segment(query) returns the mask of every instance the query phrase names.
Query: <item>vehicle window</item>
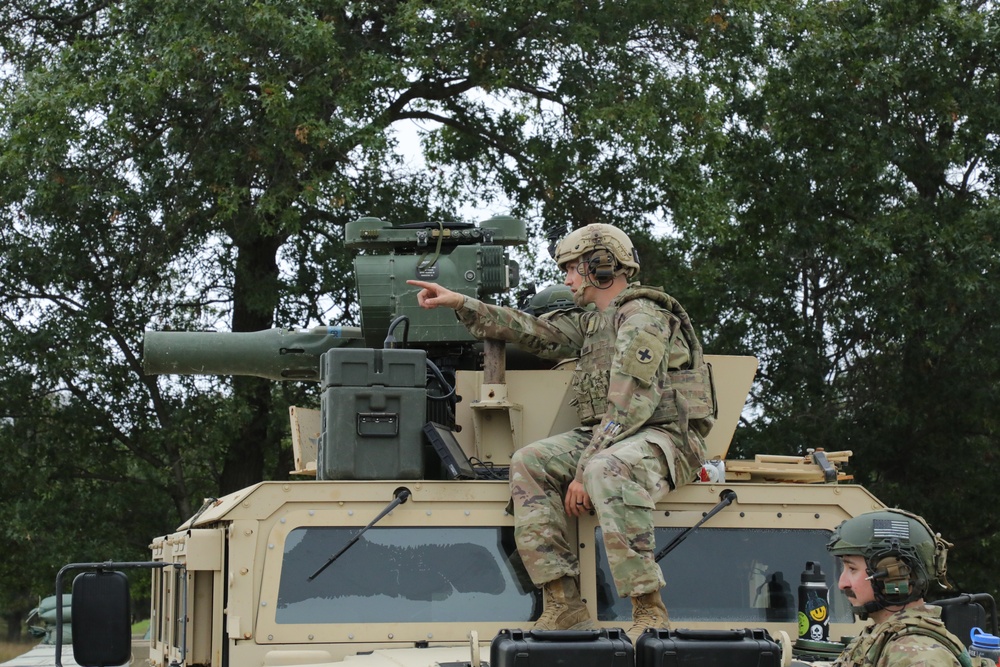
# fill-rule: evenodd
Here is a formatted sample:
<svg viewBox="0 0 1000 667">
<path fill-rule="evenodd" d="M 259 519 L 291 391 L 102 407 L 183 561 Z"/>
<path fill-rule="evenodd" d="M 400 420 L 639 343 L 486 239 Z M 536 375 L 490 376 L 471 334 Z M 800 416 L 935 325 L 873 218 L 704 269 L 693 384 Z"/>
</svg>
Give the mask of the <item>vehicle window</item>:
<svg viewBox="0 0 1000 667">
<path fill-rule="evenodd" d="M 531 584 L 515 549 L 512 527 L 411 527 L 373 528 L 364 533 L 359 540 L 311 582 L 307 578 L 350 541 L 359 531 L 353 527 L 306 527 L 294 529 L 285 541 L 275 621 L 280 624 L 307 623 L 506 621 L 531 618 L 540 602 L 536 589 Z"/>
<path fill-rule="evenodd" d="M 825 530 L 738 529 L 699 528 L 659 562 L 667 585 L 661 593 L 672 621 L 746 621 L 797 622 L 797 593 L 801 574 L 808 561 L 819 561 L 831 592 L 828 600 L 832 623 L 852 623 L 853 616 L 849 606 L 836 587 L 841 563 L 825 550 L 831 532 Z M 631 618 L 631 602 L 617 596 L 604 550 L 601 529 L 597 528 L 595 534 L 597 549 L 598 618 L 604 622 Z M 657 548 L 669 543 L 683 529 L 677 528 L 656 528 Z"/>
</svg>

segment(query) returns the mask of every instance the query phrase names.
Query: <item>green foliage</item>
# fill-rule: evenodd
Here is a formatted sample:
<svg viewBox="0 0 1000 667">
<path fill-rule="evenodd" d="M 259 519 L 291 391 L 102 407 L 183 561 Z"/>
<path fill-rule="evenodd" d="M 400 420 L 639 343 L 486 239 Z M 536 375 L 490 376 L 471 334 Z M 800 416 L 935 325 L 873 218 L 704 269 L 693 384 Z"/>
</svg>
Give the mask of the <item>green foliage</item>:
<svg viewBox="0 0 1000 667">
<path fill-rule="evenodd" d="M 853 473 L 885 501 L 922 513 L 957 546 L 952 569 L 968 587 L 992 589 L 988 573 L 997 560 L 981 547 L 993 541 L 997 523 L 977 510 L 976 500 L 990 497 L 997 471 L 995 457 L 1000 333 L 988 314 L 998 302 L 998 231 L 997 185 L 1000 70 L 994 57 L 998 28 L 986 6 L 960 2 L 852 2 L 772 5 L 764 16 L 745 17 L 767 26 L 754 57 L 762 69 L 758 85 L 731 86 L 727 137 L 718 170 L 732 196 L 732 217 L 695 235 L 705 241 L 694 262 L 708 267 L 708 290 L 725 306 L 716 331 L 717 341 L 736 341 L 760 353 L 762 368 L 753 399 L 756 418 L 740 436 L 739 450 L 800 452 L 812 447 L 853 451 Z M 962 490 L 957 495 L 940 489 L 953 484 Z"/>
</svg>

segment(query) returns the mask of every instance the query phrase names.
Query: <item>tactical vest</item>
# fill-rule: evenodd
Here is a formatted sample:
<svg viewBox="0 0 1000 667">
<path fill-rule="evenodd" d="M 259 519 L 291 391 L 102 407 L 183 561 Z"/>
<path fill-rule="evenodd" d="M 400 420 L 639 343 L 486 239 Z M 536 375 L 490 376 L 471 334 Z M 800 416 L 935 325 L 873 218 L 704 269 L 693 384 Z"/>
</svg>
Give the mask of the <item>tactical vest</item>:
<svg viewBox="0 0 1000 667">
<path fill-rule="evenodd" d="M 938 619 L 915 615 L 911 617 L 893 617 L 879 625 L 876 631 L 860 640 L 856 645 L 852 646 L 834 663 L 834 667 L 873 667 L 878 664 L 888 644 L 893 640 L 906 635 L 920 635 L 933 638 L 952 653 L 963 667 L 995 667 L 992 662 L 980 657 L 970 657 L 965 646 L 946 629 L 943 622 Z"/>
<path fill-rule="evenodd" d="M 629 308 L 628 302 L 642 298 L 656 302 L 657 308 L 676 317 L 680 321 L 679 333 L 687 343 L 690 351 L 689 369 L 667 371 L 670 386 L 662 395 L 659 404 L 646 424 L 679 423 L 682 433 L 686 433 L 689 425 L 695 427 L 702 436 L 707 434 L 717 413 L 715 394 L 710 365 L 705 362 L 702 348 L 687 314 L 677 301 L 658 289 L 631 285 L 618 298 L 617 307 L 604 312 L 592 311 L 583 315 L 581 320 L 585 333 L 585 341 L 572 379 L 573 401 L 582 425 L 592 425 L 601 421 L 607 410 L 610 374 L 618 332 L 619 315 Z M 673 340 L 669 340 L 665 348 L 668 357 Z"/>
</svg>

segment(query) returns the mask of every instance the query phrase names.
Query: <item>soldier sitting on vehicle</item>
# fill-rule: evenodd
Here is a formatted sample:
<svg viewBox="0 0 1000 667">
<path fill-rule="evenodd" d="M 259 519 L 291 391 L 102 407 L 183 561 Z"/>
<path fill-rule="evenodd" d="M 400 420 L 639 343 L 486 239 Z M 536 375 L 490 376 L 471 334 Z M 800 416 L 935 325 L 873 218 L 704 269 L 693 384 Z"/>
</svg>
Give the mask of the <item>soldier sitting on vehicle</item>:
<svg viewBox="0 0 1000 667">
<path fill-rule="evenodd" d="M 578 308 L 558 310 L 536 317 L 512 309 L 489 305 L 428 282 L 407 281 L 421 288 L 417 302 L 424 308 L 451 307 L 474 336 L 512 342 L 549 359 L 579 358 L 571 385 L 582 427 L 522 447 L 511 457 L 510 478 L 518 550 L 533 582 L 543 589 L 544 610 L 535 629 L 577 629 L 591 627 L 593 622 L 579 592 L 579 561 L 570 539 L 570 519 L 594 510 L 600 523 L 606 552 L 619 595 L 633 600 L 633 623 L 627 634 L 634 640 L 646 628 L 668 628 L 668 617 L 660 592 L 665 580 L 655 557 L 652 513 L 656 501 L 669 491 L 691 481 L 707 454 L 704 438 L 713 424 L 715 407 L 709 373 L 695 332 L 681 304 L 659 289 L 628 282 L 639 272 L 638 257 L 627 234 L 607 224 L 592 224 L 570 233 L 556 248 L 555 257 Z"/>
<path fill-rule="evenodd" d="M 829 551 L 842 559 L 843 570 L 838 583 L 858 617 L 875 621 L 850 643 L 834 663 L 834 667 L 952 667 L 993 664 L 982 658 L 970 658 L 961 640 L 947 630 L 941 618 L 941 607 L 926 604 L 923 598 L 934 580 L 947 589 L 946 570 L 947 549 L 952 546 L 934 533 L 921 517 L 898 509 L 869 512 L 847 520 L 836 528 L 828 545 Z"/>
</svg>

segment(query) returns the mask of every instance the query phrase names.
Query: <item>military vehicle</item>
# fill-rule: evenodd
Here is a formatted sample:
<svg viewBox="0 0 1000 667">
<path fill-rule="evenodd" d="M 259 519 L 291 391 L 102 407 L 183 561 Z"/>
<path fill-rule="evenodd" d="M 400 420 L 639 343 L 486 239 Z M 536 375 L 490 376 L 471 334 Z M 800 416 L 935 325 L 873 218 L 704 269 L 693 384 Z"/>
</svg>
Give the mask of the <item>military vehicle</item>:
<svg viewBox="0 0 1000 667">
<path fill-rule="evenodd" d="M 119 664 L 129 651 L 106 630 L 128 614 L 116 574 L 137 566 L 153 570 L 149 664 L 159 667 L 275 665 L 477 665 L 488 659 L 491 640 L 503 629 L 530 627 L 541 611 L 541 594 L 528 580 L 515 548 L 505 467 L 516 447 L 578 425 L 568 394 L 572 360 L 552 365 L 498 342 L 473 340 L 449 309 L 419 309 L 409 278 L 432 280 L 485 301 L 519 286 L 518 268 L 508 250 L 527 241 L 526 225 L 511 217 L 496 217 L 477 224 L 435 223 L 396 225 L 365 217 L 346 226 L 346 245 L 359 251 L 355 261 L 361 327 L 248 333 L 146 332 L 143 362 L 148 373 L 244 375 L 321 383 L 320 405 L 290 409 L 297 481 L 266 481 L 220 498 L 212 498 L 172 532 L 152 539 L 149 563 L 73 564 L 59 574 L 85 569 L 74 583 L 74 653 L 81 664 Z M 658 554 L 668 584 L 662 593 L 674 627 L 697 629 L 761 628 L 782 642 L 787 665 L 802 622 L 796 591 L 807 564 L 822 571 L 831 590 L 827 610 L 809 609 L 815 619 L 828 613 L 830 640 L 856 634 L 861 625 L 835 587 L 839 564 L 825 550 L 832 529 L 847 518 L 885 506 L 841 469 L 851 453 L 802 450 L 802 456 L 759 456 L 751 462 L 726 459 L 757 366 L 754 358 L 709 355 L 717 389 L 718 421 L 708 438 L 709 458 L 698 480 L 671 493 L 655 506 Z M 600 628 L 628 627 L 631 603 L 616 597 L 595 516 L 575 521 L 583 596 Z M 536 312 L 573 305 L 557 290 L 522 299 Z M 90 628 L 76 628 L 77 619 L 91 619 Z"/>
</svg>

